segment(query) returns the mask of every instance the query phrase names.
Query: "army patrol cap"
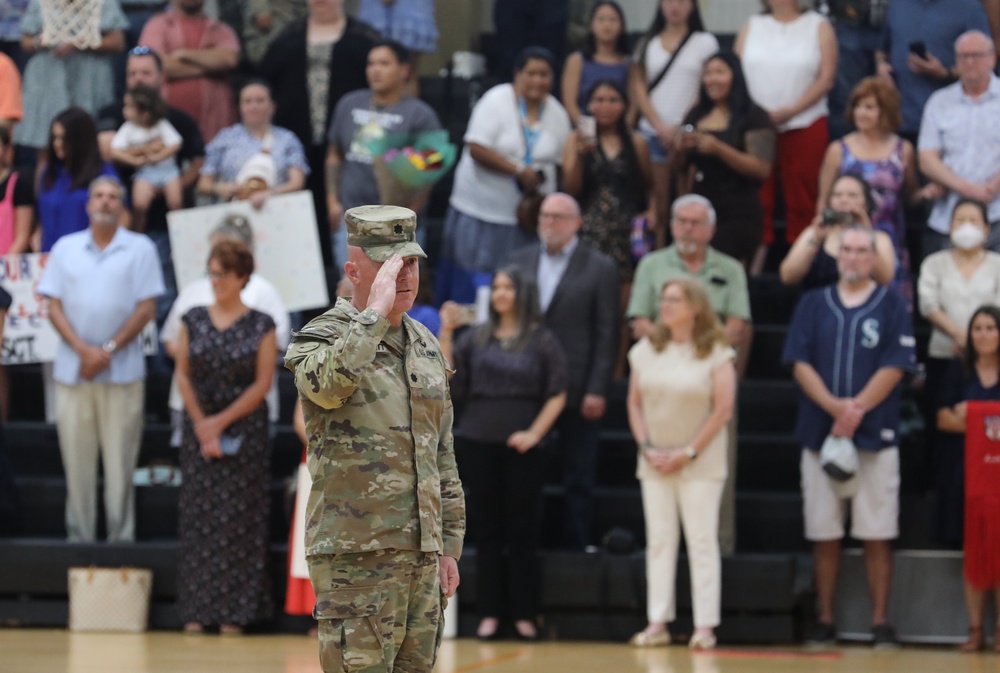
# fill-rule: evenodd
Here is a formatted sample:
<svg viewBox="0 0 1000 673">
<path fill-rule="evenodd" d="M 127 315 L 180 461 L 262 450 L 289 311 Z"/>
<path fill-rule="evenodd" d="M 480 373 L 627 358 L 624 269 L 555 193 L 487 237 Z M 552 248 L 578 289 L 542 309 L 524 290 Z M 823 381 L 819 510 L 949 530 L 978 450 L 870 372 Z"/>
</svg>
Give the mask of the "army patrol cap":
<svg viewBox="0 0 1000 673">
<path fill-rule="evenodd" d="M 360 247 L 373 262 L 385 262 L 394 254 L 400 254 L 403 258 L 416 256 L 426 258 L 426 254 L 415 240 L 416 218 L 415 212 L 405 207 L 386 205 L 367 205 L 350 208 L 345 215 L 348 245 Z"/>
</svg>

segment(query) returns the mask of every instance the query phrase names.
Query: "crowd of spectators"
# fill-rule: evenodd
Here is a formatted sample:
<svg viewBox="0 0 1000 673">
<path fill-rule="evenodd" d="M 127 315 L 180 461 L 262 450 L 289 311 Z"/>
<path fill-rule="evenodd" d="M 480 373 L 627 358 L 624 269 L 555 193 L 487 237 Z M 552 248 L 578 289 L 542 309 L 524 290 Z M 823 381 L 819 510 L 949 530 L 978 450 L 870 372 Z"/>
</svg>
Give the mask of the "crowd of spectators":
<svg viewBox="0 0 1000 673">
<path fill-rule="evenodd" d="M 734 402 L 753 342 L 748 281 L 778 261 L 781 282 L 804 289 L 782 355 L 801 391 L 798 422 L 806 535 L 813 544 L 819 608 L 810 640 L 830 642 L 843 524 L 840 500 L 852 499 L 852 535 L 864 542 L 876 645 L 896 643 L 886 612 L 891 578 L 890 543 L 899 533 L 899 396 L 918 355 L 928 370 L 924 411 L 941 446 L 939 538 L 961 546 L 961 447 L 967 400 L 998 399 L 996 342 L 1000 276 L 1000 138 L 995 17 L 977 0 L 871 0 L 860 13 L 854 3 L 771 0 L 741 28 L 730 52 L 704 27 L 696 0 L 659 0 L 650 24 L 633 47 L 620 5 L 595 1 L 581 50 L 565 55 L 566 0 L 505 0 L 495 3 L 499 82 L 474 102 L 456 169 L 426 310 L 455 369 L 450 392 L 461 404 L 459 466 L 466 483 L 481 579 L 479 637 L 494 638 L 505 614 L 523 639 L 537 638 L 539 511 L 545 457 L 555 443 L 566 490 L 564 545 L 593 546 L 597 442 L 613 381 L 632 372 L 626 409 L 636 442 L 649 548 L 649 625 L 631 641 L 641 647 L 669 643 L 677 544 L 683 527 L 692 565 L 696 647 L 712 649 L 719 620 L 719 558 L 736 550 L 734 506 L 737 436 Z M 155 314 L 177 373 L 176 421 L 182 465 L 182 613 L 192 632 L 213 624 L 234 632 L 271 613 L 264 564 L 268 422 L 278 418 L 273 365 L 289 336 L 289 316 L 271 284 L 255 272 L 248 223 L 226 220 L 213 232 L 208 279 L 177 292 L 165 213 L 199 204 L 243 200 L 260 210 L 272 195 L 307 190 L 313 196 L 322 258 L 333 279 L 348 257 L 343 213 L 382 199 L 369 140 L 442 128 L 434 109 L 418 97 L 417 54 L 436 51 L 438 35 L 431 0 L 361 0 L 358 17 L 348 16 L 342 0 L 218 2 L 218 17 L 207 14 L 205 0 L 154 2 L 28 0 L 4 3 L 0 23 L 0 253 L 50 252 L 38 293 L 47 297 L 61 349 L 48 371 L 68 485 L 67 532 L 72 541 L 96 538 L 96 456 L 104 458 L 108 539 L 134 538 L 132 473 L 138 454 L 145 368 L 136 335 Z M 205 591 L 220 584 L 206 561 L 222 557 L 241 569 L 242 597 Z M 845 439 L 858 453 L 856 476 L 844 485 L 826 476 Z M 970 649 L 982 648 L 982 586 L 969 586 Z M 913 323 L 922 316 L 933 328 L 928 353 L 915 353 Z M 231 510 L 232 527 L 209 521 L 209 494 Z M 425 211 L 429 187 L 399 206 Z M 486 321 L 462 332 L 477 302 Z"/>
</svg>

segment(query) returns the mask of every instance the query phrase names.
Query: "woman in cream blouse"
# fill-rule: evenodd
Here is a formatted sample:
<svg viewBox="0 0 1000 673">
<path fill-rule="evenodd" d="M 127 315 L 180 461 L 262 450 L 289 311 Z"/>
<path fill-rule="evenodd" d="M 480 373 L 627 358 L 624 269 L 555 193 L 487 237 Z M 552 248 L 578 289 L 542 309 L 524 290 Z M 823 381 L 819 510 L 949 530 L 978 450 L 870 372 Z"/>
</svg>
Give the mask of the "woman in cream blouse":
<svg viewBox="0 0 1000 673">
<path fill-rule="evenodd" d="M 727 470 L 725 425 L 732 416 L 736 385 L 734 352 L 702 286 L 694 279 L 680 278 L 667 281 L 660 296 L 660 319 L 655 332 L 637 343 L 628 353 L 632 372 L 627 404 L 630 427 L 639 448 L 637 476 L 640 480 L 646 524 L 647 548 L 648 626 L 630 640 L 635 647 L 666 645 L 671 641 L 666 625 L 675 618 L 675 576 L 682 522 L 687 545 L 693 597 L 695 631 L 688 645 L 694 649 L 712 649 L 716 643 L 714 629 L 720 622 L 721 564 L 718 537 L 719 508 Z"/>
</svg>

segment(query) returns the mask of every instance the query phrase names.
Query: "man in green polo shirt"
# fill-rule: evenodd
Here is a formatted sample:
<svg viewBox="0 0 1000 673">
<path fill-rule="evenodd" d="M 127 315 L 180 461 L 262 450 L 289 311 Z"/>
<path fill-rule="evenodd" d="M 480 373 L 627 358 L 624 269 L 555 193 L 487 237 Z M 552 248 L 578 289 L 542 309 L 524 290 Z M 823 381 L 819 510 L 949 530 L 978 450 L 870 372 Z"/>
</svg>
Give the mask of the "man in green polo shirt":
<svg viewBox="0 0 1000 673">
<path fill-rule="evenodd" d="M 671 230 L 674 242 L 672 246 L 646 254 L 639 263 L 635 273 L 626 315 L 631 322 L 633 338 L 639 339 L 652 333 L 659 315 L 659 299 L 665 282 L 679 276 L 696 278 L 705 288 L 711 302 L 725 328 L 729 342 L 737 351 L 736 368 L 741 377 L 746 365 L 752 333 L 749 296 L 745 270 L 737 260 L 712 248 L 710 242 L 715 232 L 716 214 L 711 202 L 703 196 L 691 194 L 677 198 L 672 207 Z M 736 414 L 729 425 L 729 470 L 720 513 L 720 547 L 723 554 L 732 554 L 735 549 L 735 525 L 734 490 L 736 463 Z"/>
<path fill-rule="evenodd" d="M 659 297 L 665 282 L 679 276 L 696 278 L 703 284 L 716 311 L 724 325 L 731 345 L 740 352 L 748 340 L 751 317 L 746 275 L 742 266 L 737 260 L 714 249 L 709 244 L 715 232 L 715 212 L 710 202 L 702 196 L 693 194 L 677 198 L 672 207 L 671 230 L 674 242 L 671 246 L 648 254 L 639 262 L 634 278 L 627 310 L 634 338 L 638 339 L 652 333 L 659 314 Z"/>
</svg>

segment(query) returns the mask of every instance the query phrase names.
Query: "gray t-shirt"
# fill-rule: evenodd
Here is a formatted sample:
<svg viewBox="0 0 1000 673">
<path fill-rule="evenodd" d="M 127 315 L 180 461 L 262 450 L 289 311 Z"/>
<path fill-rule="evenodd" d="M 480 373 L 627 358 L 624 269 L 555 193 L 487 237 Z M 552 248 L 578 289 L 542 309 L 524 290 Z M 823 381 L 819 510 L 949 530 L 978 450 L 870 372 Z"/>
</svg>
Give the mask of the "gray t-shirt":
<svg viewBox="0 0 1000 673">
<path fill-rule="evenodd" d="M 376 107 L 370 90 L 360 90 L 344 95 L 337 104 L 327 137 L 328 143 L 337 146 L 344 159 L 341 171 L 338 197 L 345 210 L 356 206 L 380 203 L 379 195 L 373 168 L 373 157 L 364 145 L 365 141 L 388 134 L 414 133 L 441 129 L 441 125 L 433 109 L 421 100 L 407 96 L 393 106 Z"/>
</svg>

